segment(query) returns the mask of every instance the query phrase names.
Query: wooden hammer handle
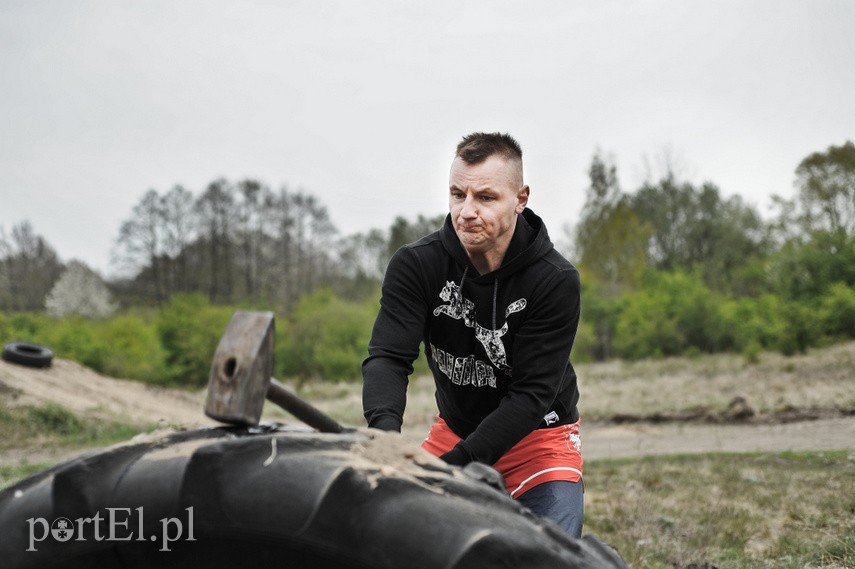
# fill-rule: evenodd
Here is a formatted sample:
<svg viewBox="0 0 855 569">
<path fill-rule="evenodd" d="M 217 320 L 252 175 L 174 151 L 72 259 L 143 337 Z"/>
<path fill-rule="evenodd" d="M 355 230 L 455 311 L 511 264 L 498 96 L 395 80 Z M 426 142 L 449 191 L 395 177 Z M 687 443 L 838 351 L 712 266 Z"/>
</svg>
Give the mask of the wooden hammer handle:
<svg viewBox="0 0 855 569">
<path fill-rule="evenodd" d="M 283 384 L 274 378 L 271 378 L 267 393 L 267 399 L 275 403 L 305 423 L 321 432 L 332 433 L 341 433 L 344 429 L 339 423 L 319 409 L 302 399 L 289 387 Z"/>
</svg>

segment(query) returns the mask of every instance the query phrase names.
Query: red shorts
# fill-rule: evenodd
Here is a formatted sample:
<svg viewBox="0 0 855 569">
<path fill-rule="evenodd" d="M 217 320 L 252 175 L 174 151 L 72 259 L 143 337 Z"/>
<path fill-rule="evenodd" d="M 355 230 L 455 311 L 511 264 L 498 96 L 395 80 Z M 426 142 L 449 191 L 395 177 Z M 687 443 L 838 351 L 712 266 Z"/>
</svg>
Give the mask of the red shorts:
<svg viewBox="0 0 855 569">
<path fill-rule="evenodd" d="M 583 462 L 581 454 L 581 442 L 579 434 L 579 421 L 575 423 L 549 428 L 535 430 L 514 446 L 492 466 L 503 475 L 506 487 L 512 497 L 517 498 L 530 489 L 542 483 L 559 480 L 574 482 L 581 480 Z M 451 450 L 461 439 L 448 426 L 442 418 L 437 417 L 437 421 L 433 424 L 427 437 L 422 443 L 422 447 L 435 456 L 439 456 Z"/>
</svg>

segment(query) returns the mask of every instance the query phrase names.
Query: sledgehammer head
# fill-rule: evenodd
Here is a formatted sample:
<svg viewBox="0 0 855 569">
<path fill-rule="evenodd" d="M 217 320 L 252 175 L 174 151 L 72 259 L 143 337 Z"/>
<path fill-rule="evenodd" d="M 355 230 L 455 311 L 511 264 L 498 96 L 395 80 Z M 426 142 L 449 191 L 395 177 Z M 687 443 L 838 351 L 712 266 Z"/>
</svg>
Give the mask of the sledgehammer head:
<svg viewBox="0 0 855 569">
<path fill-rule="evenodd" d="M 272 312 L 237 311 L 232 317 L 216 349 L 212 363 L 205 407 L 205 415 L 225 423 L 239 425 L 258 425 L 273 371 L 274 343 L 274 318 Z"/>
</svg>

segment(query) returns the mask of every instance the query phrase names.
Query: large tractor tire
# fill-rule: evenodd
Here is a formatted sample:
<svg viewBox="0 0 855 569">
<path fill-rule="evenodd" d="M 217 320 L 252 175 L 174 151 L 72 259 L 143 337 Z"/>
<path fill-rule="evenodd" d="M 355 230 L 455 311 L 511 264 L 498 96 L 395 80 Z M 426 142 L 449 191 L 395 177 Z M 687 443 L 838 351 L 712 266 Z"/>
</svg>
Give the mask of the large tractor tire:
<svg viewBox="0 0 855 569">
<path fill-rule="evenodd" d="M 338 435 L 320 434 L 290 426 L 270 425 L 255 429 L 215 428 L 166 434 L 88 455 L 33 476 L 0 492 L 0 564 L 7 569 L 43 568 L 196 567 L 207 569 L 249 567 L 396 569 L 533 568 L 621 568 L 626 566 L 613 550 L 593 537 L 575 540 L 551 523 L 538 518 L 497 489 L 422 452 L 404 451 L 397 435 L 359 429 Z"/>
</svg>

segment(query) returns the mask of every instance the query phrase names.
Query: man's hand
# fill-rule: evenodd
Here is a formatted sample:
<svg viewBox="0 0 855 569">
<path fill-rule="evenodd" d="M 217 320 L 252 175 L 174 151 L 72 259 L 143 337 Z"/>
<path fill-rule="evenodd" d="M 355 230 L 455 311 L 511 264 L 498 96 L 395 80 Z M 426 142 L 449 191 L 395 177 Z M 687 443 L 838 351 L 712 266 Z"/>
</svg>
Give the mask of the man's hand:
<svg viewBox="0 0 855 569">
<path fill-rule="evenodd" d="M 453 449 L 439 456 L 440 459 L 451 465 L 462 466 L 469 464 L 472 460 L 468 453 L 459 445 L 456 445 Z"/>
</svg>

